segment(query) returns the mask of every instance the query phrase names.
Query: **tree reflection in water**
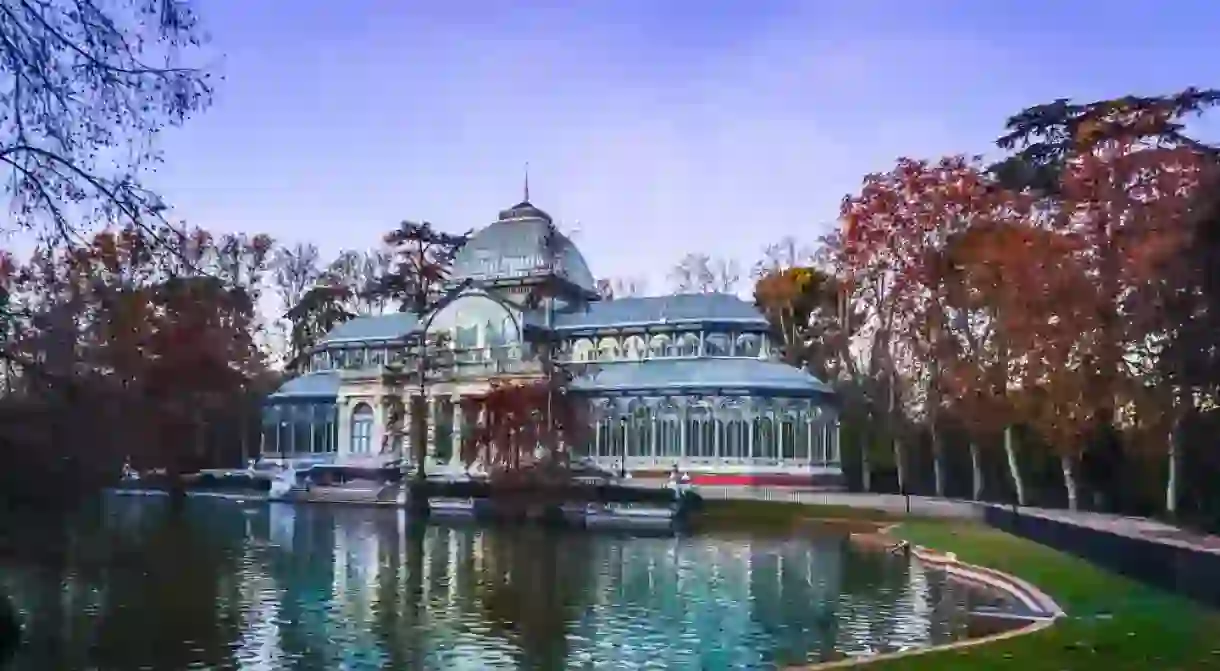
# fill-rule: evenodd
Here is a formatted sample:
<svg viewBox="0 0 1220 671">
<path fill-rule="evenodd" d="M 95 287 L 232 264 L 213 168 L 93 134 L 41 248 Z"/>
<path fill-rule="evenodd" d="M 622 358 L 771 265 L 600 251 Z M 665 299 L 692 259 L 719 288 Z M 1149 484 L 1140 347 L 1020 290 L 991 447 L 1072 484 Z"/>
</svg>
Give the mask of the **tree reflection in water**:
<svg viewBox="0 0 1220 671">
<path fill-rule="evenodd" d="M 388 670 L 437 671 L 458 668 L 632 668 L 656 663 L 671 668 L 770 668 L 890 646 L 920 645 L 952 635 L 955 603 L 941 603 L 935 576 L 913 575 L 898 557 L 854 556 L 835 539 L 774 540 L 713 538 L 639 539 L 525 528 L 486 528 L 409 524 L 401 511 L 321 506 L 247 505 L 225 501 L 188 501 L 179 515 L 157 500 L 113 499 L 106 508 L 68 524 L 25 524 L 17 551 L 0 554 L 0 592 L 7 591 L 26 622 L 28 643 L 17 649 L 13 670 L 110 669 Z"/>
<path fill-rule="evenodd" d="M 520 649 L 520 668 L 539 669 L 560 668 L 568 656 L 568 623 L 577 618 L 588 604 L 593 578 L 590 544 L 573 535 L 557 533 L 539 529 L 524 529 L 518 538 L 502 534 L 491 536 L 483 546 L 484 560 L 477 584 L 477 597 L 485 617 L 492 629 L 515 643 Z"/>
</svg>

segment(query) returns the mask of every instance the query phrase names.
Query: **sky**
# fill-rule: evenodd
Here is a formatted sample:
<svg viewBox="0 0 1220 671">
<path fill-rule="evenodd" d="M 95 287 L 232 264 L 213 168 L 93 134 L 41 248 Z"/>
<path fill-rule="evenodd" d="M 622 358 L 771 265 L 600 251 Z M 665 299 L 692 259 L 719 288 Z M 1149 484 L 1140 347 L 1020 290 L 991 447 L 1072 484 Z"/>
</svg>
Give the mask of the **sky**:
<svg viewBox="0 0 1220 671">
<path fill-rule="evenodd" d="M 1076 2 L 1017 1 L 631 0 L 528 2 L 517 0 L 199 0 L 211 41 L 200 60 L 222 75 L 213 107 L 163 139 L 166 162 L 150 180 L 188 223 L 217 231 L 267 232 L 282 242 L 313 241 L 328 258 L 345 248 L 368 249 L 401 219 L 426 220 L 452 231 L 478 229 L 521 198 L 524 167 L 528 161 L 532 199 L 570 233 L 598 277 L 647 277 L 652 291 L 663 291 L 668 268 L 688 251 L 735 258 L 748 268 L 765 245 L 788 235 L 811 243 L 834 223 L 842 196 L 857 190 L 865 173 L 889 170 L 898 156 L 935 158 L 949 153 L 991 154 L 1006 117 L 1024 107 L 1062 97 L 1088 100 L 1131 93 L 1162 93 L 1190 86 L 1220 86 L 1220 4 L 1213 0 Z"/>
</svg>

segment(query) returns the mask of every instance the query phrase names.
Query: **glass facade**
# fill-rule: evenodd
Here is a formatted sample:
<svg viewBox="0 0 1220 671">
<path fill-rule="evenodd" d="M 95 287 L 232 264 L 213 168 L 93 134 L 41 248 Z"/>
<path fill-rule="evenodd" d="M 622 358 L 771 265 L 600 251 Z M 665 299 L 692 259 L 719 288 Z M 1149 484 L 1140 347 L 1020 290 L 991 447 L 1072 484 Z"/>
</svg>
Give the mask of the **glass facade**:
<svg viewBox="0 0 1220 671">
<path fill-rule="evenodd" d="M 837 465 L 839 457 L 834 428 L 834 415 L 814 399 L 744 396 L 714 396 L 659 395 L 634 397 L 597 398 L 592 401 L 594 426 L 590 442 L 583 447 L 583 454 L 600 463 L 617 465 L 625 457 L 627 469 L 668 468 L 675 464 L 756 467 L 803 467 Z"/>
<path fill-rule="evenodd" d="M 524 379 L 542 373 L 538 353 L 554 348 L 576 376 L 572 390 L 589 398 L 594 418 L 587 442 L 570 447 L 596 460 L 646 470 L 673 467 L 809 471 L 839 464 L 833 390 L 806 372 L 779 363 L 767 320 L 751 303 L 729 294 L 689 294 L 597 301 L 591 276 L 578 250 L 552 228 L 548 215 L 526 203 L 501 213 L 501 219 L 473 236 L 456 258 L 451 279 L 479 279 L 478 284 L 427 319 L 429 333 L 420 335 L 421 320 L 405 313 L 358 317 L 337 327 L 311 354 L 297 376 L 269 400 L 263 441 L 267 452 L 301 453 L 316 449 L 353 455 L 378 454 L 383 427 L 376 426 L 375 404 L 385 398 L 383 366 L 401 362 L 409 371 L 417 360 L 419 342 L 427 342 L 429 366 L 424 379 L 430 408 L 429 453 L 442 457 L 453 454 L 462 432 L 450 404 L 457 393 L 478 393 L 501 375 Z M 533 283 L 545 280 L 553 298 L 533 301 Z M 291 402 L 294 397 L 331 395 L 320 403 Z M 343 417 L 335 416 L 334 398 L 343 398 Z M 531 268 L 527 277 L 511 269 Z"/>
<path fill-rule="evenodd" d="M 261 448 L 264 454 L 298 455 L 334 453 L 338 451 L 337 409 L 333 399 L 282 399 L 263 407 Z"/>
</svg>

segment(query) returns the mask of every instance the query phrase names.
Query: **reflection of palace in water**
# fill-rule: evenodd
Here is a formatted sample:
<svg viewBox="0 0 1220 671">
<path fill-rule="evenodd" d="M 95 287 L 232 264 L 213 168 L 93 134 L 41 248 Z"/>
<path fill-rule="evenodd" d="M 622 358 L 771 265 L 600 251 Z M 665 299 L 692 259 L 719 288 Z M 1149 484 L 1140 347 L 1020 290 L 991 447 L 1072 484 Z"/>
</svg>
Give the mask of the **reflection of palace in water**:
<svg viewBox="0 0 1220 671">
<path fill-rule="evenodd" d="M 22 567 L 0 574 L 17 607 L 28 614 L 30 641 L 59 641 L 42 647 L 50 657 L 29 657 L 26 668 L 323 668 L 327 669 L 642 668 L 755 668 L 943 641 L 960 631 L 962 596 L 936 573 L 924 574 L 897 556 L 851 553 L 839 539 L 628 538 L 588 533 L 554 533 L 529 528 L 495 529 L 411 526 L 398 511 L 339 507 L 274 505 L 253 508 L 225 502 L 193 502 L 186 518 L 160 513 L 152 502 L 131 501 L 108 518 L 107 541 L 126 548 L 123 562 L 92 573 L 73 570 L 49 581 Z M 145 619 L 148 611 L 166 615 L 151 628 Z M 98 640 L 106 647 L 105 658 L 93 658 Z"/>
<path fill-rule="evenodd" d="M 273 551 L 264 576 L 250 578 L 298 587 L 273 589 L 263 582 L 254 591 L 287 602 L 268 608 L 262 622 L 247 623 L 248 650 L 274 643 L 291 656 L 296 645 L 284 639 L 331 642 L 333 655 L 362 650 L 365 660 L 411 659 L 428 668 L 485 668 L 511 662 L 528 669 L 529 646 L 558 645 L 567 658 L 601 664 L 690 666 L 690 648 L 674 641 L 700 641 L 704 663 L 727 666 L 767 664 L 770 660 L 748 657 L 770 649 L 787 658 L 837 649 L 857 653 L 925 644 L 943 619 L 943 583 L 916 570 L 900 569 L 900 558 L 863 558 L 850 568 L 838 540 L 625 539 L 598 535 L 539 536 L 523 542 L 503 531 L 435 526 L 413 532 L 397 511 L 327 510 L 274 506 L 265 522 L 265 545 Z M 276 620 L 309 629 L 287 637 L 266 623 Z M 315 576 L 312 588 L 299 586 L 303 576 L 288 573 L 307 563 Z M 378 631 L 377 623 L 385 623 L 392 631 Z"/>
</svg>

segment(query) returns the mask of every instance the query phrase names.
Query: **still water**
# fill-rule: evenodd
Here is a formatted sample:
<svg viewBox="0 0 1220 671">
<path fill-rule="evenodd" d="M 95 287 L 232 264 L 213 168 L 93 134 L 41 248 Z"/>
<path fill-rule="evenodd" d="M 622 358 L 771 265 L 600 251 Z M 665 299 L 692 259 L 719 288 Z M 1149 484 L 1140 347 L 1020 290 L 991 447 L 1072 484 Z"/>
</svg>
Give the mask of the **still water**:
<svg viewBox="0 0 1220 671">
<path fill-rule="evenodd" d="M 113 498 L 65 530 L 27 529 L 20 555 L 0 563 L 0 589 L 9 594 L 25 621 L 25 642 L 9 661 L 10 668 L 26 670 L 137 669 L 349 670 L 572 669 L 762 669 L 943 642 L 964 635 L 969 594 L 901 558 L 853 551 L 839 536 L 792 539 L 705 536 L 646 538 L 524 529 L 411 525 L 395 510 L 321 506 L 249 506 L 230 501 L 190 500 L 184 511 L 172 512 L 162 499 Z"/>
</svg>

